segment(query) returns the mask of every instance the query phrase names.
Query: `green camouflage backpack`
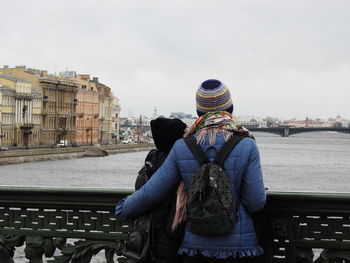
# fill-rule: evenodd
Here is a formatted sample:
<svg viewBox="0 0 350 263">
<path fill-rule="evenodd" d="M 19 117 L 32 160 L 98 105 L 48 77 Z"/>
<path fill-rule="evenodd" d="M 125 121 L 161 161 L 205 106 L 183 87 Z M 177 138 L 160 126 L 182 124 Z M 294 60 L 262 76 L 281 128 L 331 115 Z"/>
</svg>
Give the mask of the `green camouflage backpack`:
<svg viewBox="0 0 350 263">
<path fill-rule="evenodd" d="M 234 201 L 229 178 L 223 168 L 225 159 L 242 138 L 247 137 L 243 135 L 234 135 L 225 143 L 217 154 L 214 162 L 210 163 L 206 155 L 193 136 L 183 139 L 201 166 L 192 176 L 192 183 L 188 190 L 187 213 L 187 226 L 190 232 L 201 235 L 220 235 L 232 232 L 236 218 L 236 212 L 239 207 L 239 202 Z"/>
</svg>

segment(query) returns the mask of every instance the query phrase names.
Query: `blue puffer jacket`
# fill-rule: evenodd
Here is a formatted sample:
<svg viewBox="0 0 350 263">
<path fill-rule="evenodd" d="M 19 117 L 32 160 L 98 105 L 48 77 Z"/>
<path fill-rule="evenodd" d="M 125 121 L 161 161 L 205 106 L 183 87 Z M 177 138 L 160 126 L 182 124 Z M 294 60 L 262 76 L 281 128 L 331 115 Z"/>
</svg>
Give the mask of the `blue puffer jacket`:
<svg viewBox="0 0 350 263">
<path fill-rule="evenodd" d="M 238 213 L 238 220 L 231 234 L 216 236 L 199 236 L 186 230 L 179 252 L 181 254 L 186 254 L 192 256 L 199 254 L 209 257 L 221 258 L 257 256 L 263 253 L 257 242 L 254 226 L 251 218 L 248 212 L 254 212 L 262 209 L 266 201 L 266 195 L 263 180 L 258 149 L 254 140 L 247 137 L 242 140 L 229 155 L 226 160 L 224 166 L 225 170 L 230 178 L 232 190 L 236 199 L 240 194 L 241 204 Z M 186 145 L 183 139 L 179 139 L 175 144 L 164 163 L 144 186 L 139 190 L 127 197 L 118 204 L 116 208 L 116 216 L 122 220 L 131 220 L 135 218 L 143 212 L 150 209 L 165 198 L 172 188 L 178 184 L 180 179 L 184 180 L 186 187 L 190 186 L 192 174 L 198 169 L 199 165 L 197 161 Z M 207 140 L 201 147 L 206 153 L 210 161 L 213 161 L 216 155 L 224 143 L 223 136 L 218 136 L 215 145 L 210 146 Z"/>
</svg>

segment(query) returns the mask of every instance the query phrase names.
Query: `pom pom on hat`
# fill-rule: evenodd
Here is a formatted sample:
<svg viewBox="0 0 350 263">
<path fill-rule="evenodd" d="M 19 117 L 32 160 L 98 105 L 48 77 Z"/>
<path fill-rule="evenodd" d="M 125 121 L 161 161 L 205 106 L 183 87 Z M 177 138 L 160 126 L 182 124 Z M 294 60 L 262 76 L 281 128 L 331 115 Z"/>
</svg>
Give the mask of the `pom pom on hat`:
<svg viewBox="0 0 350 263">
<path fill-rule="evenodd" d="M 221 81 L 214 79 L 210 79 L 203 82 L 198 89 L 196 93 L 196 106 L 198 117 L 208 112 L 220 110 L 226 111 L 232 114 L 233 110 L 233 106 L 231 97 L 230 93 L 228 89 Z"/>
</svg>

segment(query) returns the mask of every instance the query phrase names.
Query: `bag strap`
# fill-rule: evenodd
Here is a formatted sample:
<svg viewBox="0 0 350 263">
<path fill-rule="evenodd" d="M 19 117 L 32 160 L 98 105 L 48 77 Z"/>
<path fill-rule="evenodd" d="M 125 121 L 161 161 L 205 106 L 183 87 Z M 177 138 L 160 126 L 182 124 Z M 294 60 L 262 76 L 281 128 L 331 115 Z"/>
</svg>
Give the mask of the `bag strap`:
<svg viewBox="0 0 350 263">
<path fill-rule="evenodd" d="M 226 141 L 220 150 L 217 154 L 216 159 L 215 157 L 214 163 L 216 163 L 222 167 L 224 166 L 224 162 L 228 156 L 239 142 L 247 136 L 234 133 L 227 142 Z"/>
<path fill-rule="evenodd" d="M 225 161 L 227 157 L 239 142 L 243 139 L 248 136 L 235 133 L 234 135 L 230 137 L 230 139 L 226 142 L 224 144 L 218 153 L 214 161 L 214 163 L 216 163 L 222 167 L 223 167 Z M 205 153 L 199 145 L 198 147 L 197 141 L 195 137 L 192 136 L 190 137 L 183 138 L 188 147 L 191 151 L 200 164 L 201 165 L 205 164 L 209 162 L 208 158 Z"/>
<path fill-rule="evenodd" d="M 208 158 L 202 148 L 197 145 L 197 141 L 195 137 L 191 136 L 192 137 L 185 137 L 184 140 L 186 144 L 191 151 L 192 153 L 200 164 L 200 166 L 209 162 Z"/>
</svg>

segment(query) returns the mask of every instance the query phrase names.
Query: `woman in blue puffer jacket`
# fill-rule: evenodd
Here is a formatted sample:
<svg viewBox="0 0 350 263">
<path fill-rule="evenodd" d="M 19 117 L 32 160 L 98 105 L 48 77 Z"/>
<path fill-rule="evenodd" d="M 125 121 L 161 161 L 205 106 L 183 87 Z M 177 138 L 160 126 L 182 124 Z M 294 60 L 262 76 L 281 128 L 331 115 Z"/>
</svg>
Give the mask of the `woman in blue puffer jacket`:
<svg viewBox="0 0 350 263">
<path fill-rule="evenodd" d="M 237 214 L 237 221 L 231 233 L 217 236 L 203 236 L 192 233 L 186 230 L 179 252 L 183 257 L 183 262 L 249 262 L 263 253 L 262 248 L 258 245 L 253 223 L 249 213 L 262 209 L 266 201 L 266 195 L 263 180 L 258 149 L 254 139 L 247 137 L 240 141 L 224 161 L 224 169 L 229 177 L 234 200 L 240 199 L 240 205 Z M 197 111 L 199 118 L 187 131 L 185 136 L 194 136 L 210 161 L 214 160 L 217 153 L 228 139 L 238 133 L 249 134 L 247 130 L 235 123 L 232 117 L 233 106 L 230 93 L 226 86 L 220 81 L 211 79 L 202 83 L 196 93 Z M 182 138 L 176 142 L 164 163 L 143 187 L 120 202 L 116 208 L 116 216 L 122 220 L 131 220 L 161 202 L 182 179 L 187 190 L 190 186 L 193 173 L 199 168 L 199 164 Z"/>
</svg>

